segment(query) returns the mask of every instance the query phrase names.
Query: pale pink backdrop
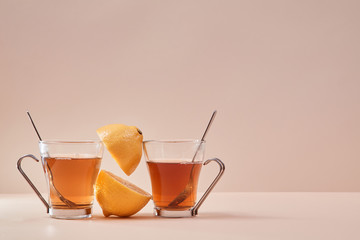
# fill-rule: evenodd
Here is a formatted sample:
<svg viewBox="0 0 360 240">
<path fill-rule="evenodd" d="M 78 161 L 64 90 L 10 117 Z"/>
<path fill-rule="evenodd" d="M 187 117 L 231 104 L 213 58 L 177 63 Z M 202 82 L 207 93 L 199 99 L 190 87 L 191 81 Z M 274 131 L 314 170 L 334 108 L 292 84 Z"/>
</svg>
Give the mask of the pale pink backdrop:
<svg viewBox="0 0 360 240">
<path fill-rule="evenodd" d="M 37 138 L 26 115 L 26 109 L 31 112 L 44 139 L 97 139 L 96 128 L 112 122 L 138 126 L 144 133 L 145 139 L 176 138 L 200 138 L 212 111 L 217 108 L 218 115 L 207 139 L 207 157 L 219 157 L 225 162 L 227 169 L 215 191 L 360 191 L 360 24 L 360 1 L 331 1 L 321 0 L 293 1 L 277 0 L 233 1 L 225 0 L 157 1 L 31 0 L 0 0 L 0 144 L 1 148 L 0 193 L 19 193 L 32 191 L 16 170 L 16 160 L 22 155 L 29 153 L 38 155 Z M 143 160 L 133 175 L 127 177 L 106 152 L 102 168 L 109 170 L 150 191 L 149 177 Z M 40 164 L 29 161 L 23 165 L 43 192 L 45 183 Z M 216 171 L 216 165 L 203 168 L 199 190 L 203 191 Z"/>
</svg>

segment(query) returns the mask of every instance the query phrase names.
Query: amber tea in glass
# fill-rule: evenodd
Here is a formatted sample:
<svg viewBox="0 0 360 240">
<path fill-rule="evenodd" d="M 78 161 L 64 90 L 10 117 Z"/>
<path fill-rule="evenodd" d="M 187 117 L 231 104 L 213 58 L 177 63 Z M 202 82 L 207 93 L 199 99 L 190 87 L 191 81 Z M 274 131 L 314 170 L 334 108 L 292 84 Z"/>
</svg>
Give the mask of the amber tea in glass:
<svg viewBox="0 0 360 240">
<path fill-rule="evenodd" d="M 194 206 L 196 200 L 198 180 L 202 164 L 201 162 L 176 162 L 172 161 L 162 162 L 156 162 L 148 161 L 147 164 L 151 179 L 153 196 L 153 200 L 156 206 L 166 210 L 185 210 L 189 209 Z M 186 197 L 181 203 L 172 205 L 170 204 L 185 188 L 189 182 L 192 173 L 193 175 L 193 185 L 190 192 Z"/>
<path fill-rule="evenodd" d="M 197 215 L 198 209 L 215 185 L 223 173 L 224 169 L 224 165 L 221 160 L 216 158 L 208 160 L 204 162 L 205 141 L 197 140 L 150 140 L 144 142 L 143 146 L 146 160 L 151 181 L 155 215 L 165 217 L 189 217 Z M 220 171 L 216 178 L 198 202 L 196 202 L 197 196 L 197 188 L 200 173 L 202 166 L 212 161 L 216 161 L 220 167 Z"/>
<path fill-rule="evenodd" d="M 67 157 L 50 157 L 41 159 L 43 162 L 47 163 L 49 169 L 51 170 L 53 178 L 53 183 L 61 194 L 67 199 L 75 203 L 76 204 L 75 209 L 78 208 L 91 207 L 94 196 L 94 186 L 93 184 L 96 180 L 101 164 L 101 158 L 90 158 L 85 156 L 84 158 L 79 157 L 75 158 Z M 53 208 L 69 208 L 59 197 L 54 188 L 50 188 L 50 199 Z M 46 177 L 50 177 L 48 173 Z"/>
<path fill-rule="evenodd" d="M 39 145 L 41 157 L 41 161 L 47 182 L 49 197 L 48 201 L 45 200 L 37 189 L 21 168 L 21 163 L 24 158 L 29 157 L 39 162 L 35 156 L 29 154 L 22 157 L 18 160 L 18 169 L 45 205 L 50 216 L 54 218 L 70 219 L 87 218 L 92 216 L 92 209 L 94 198 L 94 187 L 101 163 L 103 152 L 103 143 L 100 141 L 40 141 Z"/>
</svg>

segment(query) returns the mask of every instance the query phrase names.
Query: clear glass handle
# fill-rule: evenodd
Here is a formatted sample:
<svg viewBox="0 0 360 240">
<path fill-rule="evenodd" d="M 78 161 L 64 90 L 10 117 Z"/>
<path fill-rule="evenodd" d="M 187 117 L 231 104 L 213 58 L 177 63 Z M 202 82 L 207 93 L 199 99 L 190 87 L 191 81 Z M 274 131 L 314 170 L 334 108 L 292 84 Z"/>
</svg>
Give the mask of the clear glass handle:
<svg viewBox="0 0 360 240">
<path fill-rule="evenodd" d="M 218 174 L 213 181 L 201 198 L 197 203 L 191 210 L 191 214 L 192 216 L 196 216 L 198 214 L 198 210 L 209 194 L 215 186 L 223 174 L 225 170 L 225 166 L 223 162 L 219 159 L 218 158 L 214 158 L 212 159 L 206 160 L 203 165 L 206 165 L 211 162 L 214 161 L 219 164 L 220 169 Z"/>
<path fill-rule="evenodd" d="M 43 203 L 47 209 L 47 213 L 49 213 L 49 205 L 46 200 L 42 197 L 41 193 L 39 192 L 35 186 L 28 177 L 23 170 L 22 171 L 21 164 L 23 159 L 28 157 L 33 159 L 37 162 L 39 162 L 39 160 L 33 155 L 29 154 L 20 158 L 17 162 L 17 167 L 19 171 L 32 188 Z"/>
</svg>

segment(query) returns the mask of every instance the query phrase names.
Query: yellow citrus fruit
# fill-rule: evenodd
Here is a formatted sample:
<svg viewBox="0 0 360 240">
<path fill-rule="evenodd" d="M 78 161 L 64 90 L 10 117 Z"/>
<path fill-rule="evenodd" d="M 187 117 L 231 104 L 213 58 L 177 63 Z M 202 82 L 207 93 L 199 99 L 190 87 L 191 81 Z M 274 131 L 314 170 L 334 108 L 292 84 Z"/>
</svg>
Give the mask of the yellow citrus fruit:
<svg viewBox="0 0 360 240">
<path fill-rule="evenodd" d="M 150 194 L 133 184 L 105 170 L 101 170 L 98 176 L 96 183 L 96 198 L 103 211 L 104 216 L 107 217 L 111 215 L 114 215 L 122 217 L 127 217 L 133 215 L 139 211 L 148 203 L 151 198 Z"/>
<path fill-rule="evenodd" d="M 121 124 L 110 124 L 97 129 L 97 133 L 100 138 L 103 142 L 107 149 L 123 171 L 129 176 L 137 167 L 141 159 L 142 153 L 142 146 L 143 136 L 141 131 L 137 127 L 133 126 L 129 126 Z"/>
</svg>

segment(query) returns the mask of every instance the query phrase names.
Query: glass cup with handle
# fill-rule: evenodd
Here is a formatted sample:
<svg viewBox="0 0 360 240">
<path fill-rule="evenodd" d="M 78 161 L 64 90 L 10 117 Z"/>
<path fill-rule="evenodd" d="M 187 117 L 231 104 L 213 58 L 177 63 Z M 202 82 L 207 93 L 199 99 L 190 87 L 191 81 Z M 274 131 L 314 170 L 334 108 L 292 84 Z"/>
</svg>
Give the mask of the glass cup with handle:
<svg viewBox="0 0 360 240">
<path fill-rule="evenodd" d="M 69 219 L 73 219 L 88 218 L 92 216 L 92 209 L 94 198 L 94 187 L 100 167 L 103 154 L 103 143 L 99 141 L 85 140 L 87 141 L 39 141 L 39 145 L 42 165 L 47 182 L 48 190 L 48 201 L 46 201 L 22 169 L 21 164 L 23 159 L 27 158 L 31 158 L 38 162 L 40 161 L 33 155 L 29 154 L 20 158 L 17 163 L 17 168 L 35 192 L 46 207 L 49 214 L 52 218 Z"/>
<path fill-rule="evenodd" d="M 204 161 L 205 141 L 197 140 L 151 140 L 143 142 L 144 153 L 151 180 L 154 208 L 154 215 L 165 217 L 186 217 L 197 216 L 199 208 L 205 199 L 223 174 L 225 167 L 224 163 L 220 159 L 215 158 Z M 221 167 L 217 176 L 198 202 L 196 202 L 198 181 L 202 165 L 206 165 L 212 161 L 216 162 Z"/>
</svg>

